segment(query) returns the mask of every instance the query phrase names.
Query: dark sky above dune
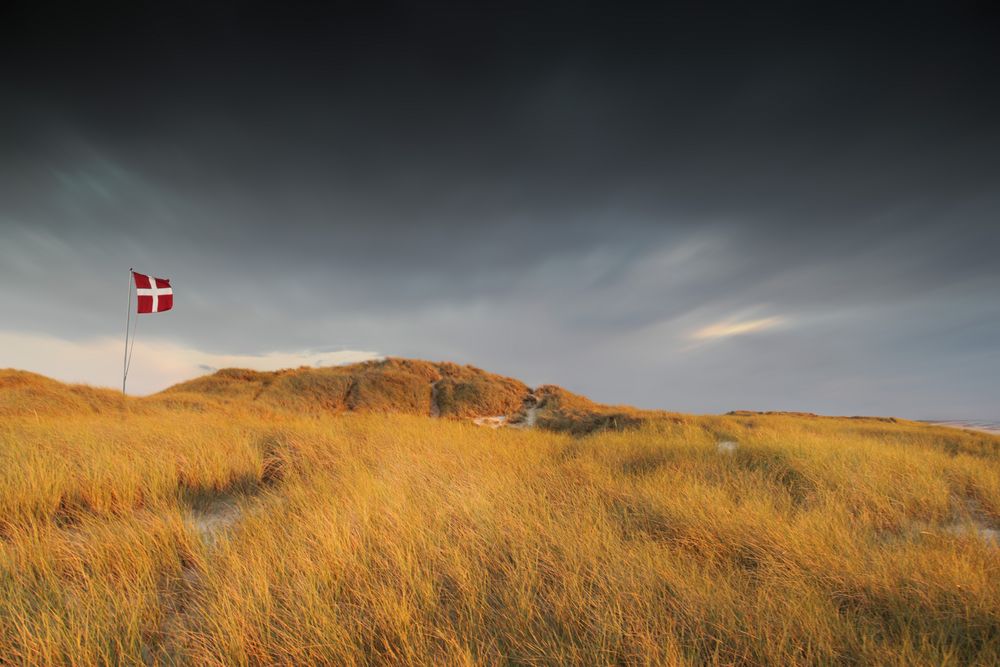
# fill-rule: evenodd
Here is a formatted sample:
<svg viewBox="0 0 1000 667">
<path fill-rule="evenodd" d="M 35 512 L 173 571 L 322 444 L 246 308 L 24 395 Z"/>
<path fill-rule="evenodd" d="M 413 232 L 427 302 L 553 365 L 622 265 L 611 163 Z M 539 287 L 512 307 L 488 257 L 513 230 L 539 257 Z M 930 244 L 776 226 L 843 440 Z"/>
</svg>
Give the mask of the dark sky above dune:
<svg viewBox="0 0 1000 667">
<path fill-rule="evenodd" d="M 120 368 L 128 267 L 173 279 L 176 310 L 140 319 L 131 386 L 145 392 L 219 365 L 329 364 L 376 354 L 454 360 L 539 383 L 554 382 L 604 401 L 703 412 L 744 408 L 892 414 L 910 417 L 1000 418 L 1000 62 L 992 3 L 909 3 L 818 6 L 703 3 L 641 11 L 583 2 L 302 5 L 224 2 L 60 6 L 38 2 L 4 8 L 0 60 L 0 364 L 111 386 Z"/>
</svg>

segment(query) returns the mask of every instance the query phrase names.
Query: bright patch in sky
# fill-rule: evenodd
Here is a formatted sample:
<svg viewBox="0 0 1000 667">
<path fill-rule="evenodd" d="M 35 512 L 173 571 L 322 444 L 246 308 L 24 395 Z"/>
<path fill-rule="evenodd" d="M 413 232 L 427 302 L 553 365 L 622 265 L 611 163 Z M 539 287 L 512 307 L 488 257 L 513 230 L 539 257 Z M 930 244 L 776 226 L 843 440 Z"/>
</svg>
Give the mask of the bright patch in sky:
<svg viewBox="0 0 1000 667">
<path fill-rule="evenodd" d="M 784 318 L 776 316 L 749 320 L 727 320 L 704 327 L 692 333 L 691 337 L 697 340 L 711 340 L 759 332 L 779 326 L 785 322 Z"/>
<path fill-rule="evenodd" d="M 135 345 L 128 380 L 129 394 L 147 394 L 164 389 L 171 385 L 221 368 L 236 367 L 266 371 L 303 366 L 332 366 L 381 358 L 375 351 L 341 350 L 322 352 L 272 352 L 260 355 L 237 355 L 215 354 L 164 341 L 152 340 L 138 340 Z M 0 368 L 8 367 L 35 372 L 66 382 L 86 383 L 120 388 L 123 362 L 123 341 L 110 338 L 100 338 L 84 341 L 71 341 L 49 336 L 0 331 Z"/>
</svg>

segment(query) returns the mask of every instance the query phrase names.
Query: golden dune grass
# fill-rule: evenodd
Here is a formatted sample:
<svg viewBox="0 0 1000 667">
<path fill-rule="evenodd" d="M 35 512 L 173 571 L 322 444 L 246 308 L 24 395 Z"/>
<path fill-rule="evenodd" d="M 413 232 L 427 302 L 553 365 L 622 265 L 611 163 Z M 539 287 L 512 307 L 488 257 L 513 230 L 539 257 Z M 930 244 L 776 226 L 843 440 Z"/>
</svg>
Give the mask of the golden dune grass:
<svg viewBox="0 0 1000 667">
<path fill-rule="evenodd" d="M 147 399 L 97 401 L 67 414 L 13 414 L 0 419 L 0 664 L 582 664 L 1000 664 L 1000 548 L 977 529 L 1000 526 L 1000 437 L 907 423 L 783 416 L 651 417 L 634 429 L 575 436 L 538 430 L 480 429 L 464 421 L 395 414 L 298 414 L 214 398 L 169 393 Z M 739 443 L 733 452 L 719 452 L 720 440 Z"/>
</svg>

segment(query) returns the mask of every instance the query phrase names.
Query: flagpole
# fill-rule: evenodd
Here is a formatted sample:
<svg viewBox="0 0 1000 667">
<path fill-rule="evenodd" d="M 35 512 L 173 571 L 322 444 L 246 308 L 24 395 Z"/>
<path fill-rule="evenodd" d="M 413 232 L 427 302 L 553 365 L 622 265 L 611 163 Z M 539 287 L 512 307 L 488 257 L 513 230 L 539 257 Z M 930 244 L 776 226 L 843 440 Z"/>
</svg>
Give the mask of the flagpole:
<svg viewBox="0 0 1000 667">
<path fill-rule="evenodd" d="M 131 310 L 131 295 L 132 289 L 134 268 L 130 267 L 128 287 L 127 310 L 127 316 L 125 332 L 125 349 L 123 363 L 123 375 L 122 392 L 124 397 L 126 391 L 126 383 L 128 359 L 128 341 Z"/>
</svg>

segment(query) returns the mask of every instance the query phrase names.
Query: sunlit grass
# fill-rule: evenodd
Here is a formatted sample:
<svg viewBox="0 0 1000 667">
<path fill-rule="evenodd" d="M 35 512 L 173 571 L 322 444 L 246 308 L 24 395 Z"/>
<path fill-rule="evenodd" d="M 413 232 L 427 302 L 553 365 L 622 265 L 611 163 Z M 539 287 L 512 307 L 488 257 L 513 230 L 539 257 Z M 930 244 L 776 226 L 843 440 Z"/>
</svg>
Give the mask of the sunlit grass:
<svg viewBox="0 0 1000 667">
<path fill-rule="evenodd" d="M 132 400 L 105 406 L 64 416 L 25 414 L 0 418 L 0 662 L 16 664 L 706 664 L 1000 664 L 1000 548 L 977 529 L 1000 526 L 1000 438 L 914 424 L 779 416 L 657 417 L 634 429 L 574 436 L 538 430 L 481 429 L 464 421 L 402 415 L 296 415 L 204 401 Z M 240 510 L 224 522 L 198 521 L 222 501 Z M 719 441 L 737 442 L 735 451 L 719 451 Z"/>
</svg>

